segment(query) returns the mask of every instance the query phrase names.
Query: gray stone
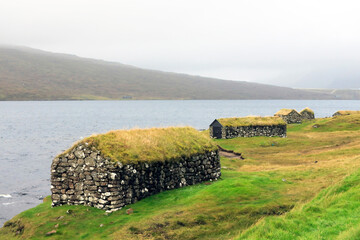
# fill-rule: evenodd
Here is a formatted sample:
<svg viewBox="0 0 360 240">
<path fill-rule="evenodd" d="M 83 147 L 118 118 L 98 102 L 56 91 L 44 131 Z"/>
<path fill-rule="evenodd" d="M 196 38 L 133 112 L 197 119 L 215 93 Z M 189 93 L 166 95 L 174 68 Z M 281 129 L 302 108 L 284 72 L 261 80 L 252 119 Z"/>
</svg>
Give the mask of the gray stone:
<svg viewBox="0 0 360 240">
<path fill-rule="evenodd" d="M 94 147 L 85 147 L 80 146 L 75 148 L 74 154 L 75 158 L 73 160 L 63 159 L 65 157 L 55 158 L 51 167 L 52 206 L 71 204 L 92 206 L 108 210 L 119 209 L 124 206 L 135 202 L 148 196 L 167 190 L 194 184 L 204 181 L 208 181 L 217 180 L 221 175 L 220 171 L 221 169 L 218 152 L 216 151 L 199 154 L 188 157 L 183 157 L 176 160 L 164 162 L 152 162 L 124 165 L 119 162 L 115 163 L 108 158 L 103 157 Z M 72 152 L 67 155 L 69 157 Z"/>
<path fill-rule="evenodd" d="M 93 167 L 95 166 L 95 160 L 92 158 L 88 157 L 86 158 L 85 159 L 85 165 Z"/>
<path fill-rule="evenodd" d="M 75 156 L 79 159 L 81 159 L 85 158 L 85 153 L 82 151 L 79 150 L 74 152 Z"/>
<path fill-rule="evenodd" d="M 83 183 L 81 182 L 77 183 L 75 185 L 75 190 L 78 191 L 82 191 L 83 189 Z"/>
<path fill-rule="evenodd" d="M 113 180 L 115 180 L 117 175 L 116 173 L 110 173 L 110 178 Z"/>
</svg>

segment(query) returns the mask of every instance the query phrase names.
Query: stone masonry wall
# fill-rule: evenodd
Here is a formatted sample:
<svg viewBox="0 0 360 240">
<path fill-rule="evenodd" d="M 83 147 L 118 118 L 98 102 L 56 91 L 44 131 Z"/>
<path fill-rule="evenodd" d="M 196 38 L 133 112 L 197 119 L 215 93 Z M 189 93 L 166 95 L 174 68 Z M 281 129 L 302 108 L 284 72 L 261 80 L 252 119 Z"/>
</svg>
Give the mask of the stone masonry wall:
<svg viewBox="0 0 360 240">
<path fill-rule="evenodd" d="M 286 125 L 274 125 L 272 126 L 247 126 L 231 127 L 227 127 L 223 128 L 223 137 L 225 134 L 225 138 L 246 137 L 264 136 L 269 137 L 276 137 L 274 136 L 282 137 L 286 137 L 287 127 Z"/>
<path fill-rule="evenodd" d="M 221 174 L 218 151 L 208 152 L 173 161 L 165 162 L 141 162 L 137 164 L 128 164 L 124 165 L 119 162 L 114 163 L 108 158 L 104 158 L 99 150 L 84 144 L 80 144 L 68 153 L 54 159 L 51 168 L 51 181 L 52 205 L 57 206 L 66 204 L 73 205 L 87 205 L 107 210 L 114 211 L 148 196 L 167 190 L 195 184 L 205 181 L 218 180 Z"/>
<path fill-rule="evenodd" d="M 311 120 L 311 119 L 315 119 L 315 117 L 314 113 L 308 111 L 304 111 L 300 113 L 303 120 L 304 119 Z"/>
<path fill-rule="evenodd" d="M 292 112 L 287 115 L 277 115 L 280 116 L 287 124 L 302 123 L 302 118 L 300 114 L 296 112 Z"/>
</svg>

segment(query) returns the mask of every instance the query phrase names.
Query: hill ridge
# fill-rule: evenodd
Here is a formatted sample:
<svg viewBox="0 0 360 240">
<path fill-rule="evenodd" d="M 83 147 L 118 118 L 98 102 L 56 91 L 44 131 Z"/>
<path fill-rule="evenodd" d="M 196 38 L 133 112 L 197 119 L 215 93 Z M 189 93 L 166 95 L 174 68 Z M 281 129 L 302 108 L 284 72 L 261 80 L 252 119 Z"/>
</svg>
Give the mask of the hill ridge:
<svg viewBox="0 0 360 240">
<path fill-rule="evenodd" d="M 326 92 L 316 92 L 242 81 L 226 80 L 190 75 L 182 73 L 175 73 L 146 69 L 114 62 L 88 58 L 84 58 L 69 54 L 54 53 L 25 47 L 10 47 L 0 45 L 0 100 L 72 100 L 95 99 L 211 99 L 335 99 L 333 94 Z"/>
</svg>

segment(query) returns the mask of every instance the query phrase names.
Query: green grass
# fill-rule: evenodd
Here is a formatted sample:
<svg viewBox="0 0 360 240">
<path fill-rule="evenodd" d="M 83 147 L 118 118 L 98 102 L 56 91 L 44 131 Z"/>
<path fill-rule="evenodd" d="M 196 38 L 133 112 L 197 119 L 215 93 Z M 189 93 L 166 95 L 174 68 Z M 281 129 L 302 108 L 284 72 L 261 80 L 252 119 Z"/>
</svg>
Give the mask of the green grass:
<svg viewBox="0 0 360 240">
<path fill-rule="evenodd" d="M 282 200 L 286 197 L 281 194 L 281 190 L 290 183 L 282 182 L 280 177 L 267 173 L 242 173 L 230 171 L 224 171 L 223 179 L 209 185 L 201 184 L 171 191 L 167 191 L 144 199 L 121 210 L 105 216 L 105 212 L 94 208 L 82 206 L 63 206 L 51 208 L 50 199 L 46 198 L 44 203 L 17 216 L 11 222 L 19 221 L 26 226 L 22 236 L 27 238 L 32 236 L 38 239 L 46 238 L 45 233 L 54 229 L 55 224 L 59 224 L 58 231 L 52 239 L 67 239 L 76 238 L 81 239 L 91 236 L 91 239 L 109 238 L 120 239 L 132 239 L 139 236 L 153 235 L 159 237 L 167 235 L 171 239 L 186 239 L 190 237 L 210 239 L 218 238 L 225 234 L 231 233 L 230 235 L 235 236 L 239 229 L 245 229 L 259 220 L 264 215 L 281 214 L 291 209 L 293 205 Z M 12 236 L 11 229 L 3 228 L 0 233 L 5 237 Z M 128 208 L 134 209 L 134 214 L 129 215 L 125 213 Z M 71 215 L 65 212 L 72 209 Z M 59 220 L 60 215 L 65 217 Z M 105 226 L 100 227 L 101 223 Z"/>
<path fill-rule="evenodd" d="M 202 133 L 190 127 L 170 127 L 166 128 L 137 129 L 125 130 L 121 130 L 111 131 L 107 133 L 91 136 L 80 142 L 86 142 L 89 146 L 93 146 L 97 149 L 100 150 L 103 155 L 109 157 L 114 161 L 118 161 L 125 163 L 160 161 L 171 161 L 179 159 L 182 157 L 197 154 L 201 154 L 207 151 L 212 151 L 218 149 L 215 143 L 211 140 L 209 136 Z M 71 149 L 77 146 L 76 143 Z"/>
<path fill-rule="evenodd" d="M 238 239 L 304 239 L 360 239 L 360 177 L 360 171 L 358 170 L 342 181 L 320 192 L 317 197 L 308 203 L 298 207 L 283 217 L 268 217 L 241 235 Z"/>
<path fill-rule="evenodd" d="M 303 124 L 293 125 L 288 125 L 288 132 L 324 132 L 347 131 L 356 131 L 360 130 L 360 114 L 354 114 L 350 115 L 337 116 L 330 118 L 323 118 L 311 120 L 304 120 Z"/>
<path fill-rule="evenodd" d="M 218 145 L 242 153 L 246 160 L 221 158 L 222 170 L 222 178 L 210 184 L 201 184 L 164 192 L 151 196 L 111 214 L 106 214 L 103 210 L 82 206 L 63 206 L 51 208 L 50 199 L 46 197 L 45 202 L 16 216 L 0 229 L 0 239 L 156 239 L 359 239 L 360 229 L 360 142 L 359 124 L 355 117 L 345 116 L 341 117 L 311 120 L 295 126 L 290 126 L 287 138 L 271 138 L 261 137 L 212 140 Z M 58 230 L 54 235 L 45 237 L 46 233 L 54 229 Z M 130 208 L 134 210 L 133 214 L 127 215 L 126 210 Z M 320 124 L 320 128 L 313 128 L 313 124 Z M 20 235 L 15 235 L 16 231 L 20 231 Z"/>
<path fill-rule="evenodd" d="M 286 124 L 282 118 L 276 117 L 255 117 L 249 116 L 251 117 L 246 117 L 236 118 L 238 117 L 230 118 L 224 118 L 216 119 L 224 126 L 231 126 L 235 127 L 240 126 L 267 126 L 282 125 L 286 125 Z"/>
</svg>

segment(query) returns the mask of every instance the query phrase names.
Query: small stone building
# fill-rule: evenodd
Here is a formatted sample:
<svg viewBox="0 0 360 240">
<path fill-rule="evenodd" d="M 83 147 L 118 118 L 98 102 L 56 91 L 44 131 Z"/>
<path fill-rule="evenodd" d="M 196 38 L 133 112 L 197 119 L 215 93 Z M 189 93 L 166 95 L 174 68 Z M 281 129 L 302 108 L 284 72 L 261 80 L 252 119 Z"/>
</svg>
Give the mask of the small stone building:
<svg viewBox="0 0 360 240">
<path fill-rule="evenodd" d="M 300 123 L 302 122 L 302 118 L 300 114 L 294 109 L 282 109 L 273 115 L 276 116 L 281 117 L 287 124 Z"/>
<path fill-rule="evenodd" d="M 282 118 L 276 117 L 243 117 L 241 118 L 225 118 L 215 119 L 210 125 L 210 137 L 215 138 L 222 139 L 226 139 L 238 137 L 252 137 L 259 136 L 276 137 L 274 136 L 282 137 L 286 137 L 287 128 L 286 124 Z"/>
<path fill-rule="evenodd" d="M 356 114 L 360 114 L 360 111 L 348 110 L 343 110 L 335 112 L 332 116 L 335 117 L 335 116 L 348 115 Z"/>
<path fill-rule="evenodd" d="M 217 147 L 210 138 L 205 136 L 197 130 L 188 127 L 178 128 L 139 129 L 114 131 L 104 134 L 89 137 L 77 143 L 71 148 L 54 159 L 51 166 L 51 180 L 52 206 L 67 205 L 87 205 L 110 211 L 114 211 L 148 196 L 167 190 L 219 179 L 221 171 L 219 156 Z"/>
<path fill-rule="evenodd" d="M 314 111 L 307 107 L 301 111 L 300 114 L 303 120 L 308 120 L 315 119 L 315 116 Z"/>
</svg>

